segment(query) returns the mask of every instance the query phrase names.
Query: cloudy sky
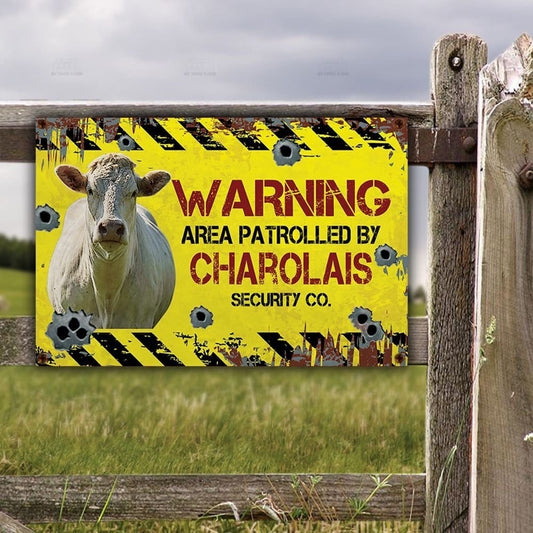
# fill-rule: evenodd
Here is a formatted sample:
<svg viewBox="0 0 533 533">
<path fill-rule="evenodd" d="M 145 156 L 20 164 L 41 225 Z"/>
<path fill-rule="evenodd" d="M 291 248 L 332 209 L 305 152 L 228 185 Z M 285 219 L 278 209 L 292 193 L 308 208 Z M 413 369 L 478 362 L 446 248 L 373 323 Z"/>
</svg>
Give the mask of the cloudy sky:
<svg viewBox="0 0 533 533">
<path fill-rule="evenodd" d="M 522 32 L 533 33 L 533 0 L 418 0 L 358 2 L 353 0 L 304 1 L 182 0 L 2 0 L 0 7 L 0 99 L 91 100 L 210 102 L 282 102 L 429 101 L 429 60 L 433 43 L 445 33 L 462 32 L 478 34 L 488 43 L 490 60 L 510 45 Z M 0 232 L 27 238 L 32 234 L 33 190 L 33 167 L 28 164 L 0 164 Z M 411 274 L 416 285 L 425 280 L 425 260 L 427 180 L 422 169 L 410 170 Z"/>
</svg>

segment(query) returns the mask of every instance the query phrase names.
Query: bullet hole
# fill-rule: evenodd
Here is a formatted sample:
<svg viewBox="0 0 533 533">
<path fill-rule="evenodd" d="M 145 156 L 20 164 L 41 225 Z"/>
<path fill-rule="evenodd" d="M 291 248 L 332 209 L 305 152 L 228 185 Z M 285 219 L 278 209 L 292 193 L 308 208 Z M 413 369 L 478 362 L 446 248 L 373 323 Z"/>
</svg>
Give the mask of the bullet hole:
<svg viewBox="0 0 533 533">
<path fill-rule="evenodd" d="M 367 322 L 369 318 L 366 314 L 361 314 L 357 316 L 357 321 L 359 324 L 363 324 Z"/>
<path fill-rule="evenodd" d="M 353 311 L 348 317 L 352 323 L 355 328 L 361 329 L 372 317 L 372 313 L 369 309 L 361 307 L 356 307 Z"/>
<path fill-rule="evenodd" d="M 360 347 L 368 347 L 372 341 L 379 341 L 383 339 L 385 333 L 380 322 L 372 320 L 372 311 L 366 308 L 358 307 L 353 310 L 349 317 L 354 327 L 360 330 L 362 334 L 361 338 Z"/>
<path fill-rule="evenodd" d="M 61 326 L 57 328 L 57 335 L 60 340 L 64 341 L 69 335 L 69 329 L 65 326 Z"/>
<path fill-rule="evenodd" d="M 213 314 L 209 310 L 202 306 L 200 306 L 193 309 L 190 314 L 190 318 L 192 326 L 196 328 L 206 328 L 213 324 Z"/>
<path fill-rule="evenodd" d="M 280 153 L 285 157 L 290 157 L 292 153 L 292 152 L 291 148 L 287 145 L 282 145 L 280 148 Z"/>
<path fill-rule="evenodd" d="M 47 328 L 46 335 L 53 341 L 55 349 L 69 349 L 73 346 L 78 346 L 90 343 L 91 334 L 97 329 L 89 322 L 93 315 L 88 315 L 83 311 L 73 311 L 69 308 L 67 312 L 63 314 L 53 312 L 52 321 Z"/>
<path fill-rule="evenodd" d="M 123 135 L 121 136 L 120 136 L 117 142 L 120 149 L 124 151 L 128 151 L 133 149 L 135 145 L 134 140 L 130 137 L 127 135 Z"/>
<path fill-rule="evenodd" d="M 41 230 L 50 231 L 58 227 L 59 227 L 59 213 L 52 208 L 47 204 L 45 205 L 37 206 L 35 213 L 35 226 L 36 230 L 40 231 Z"/>
<path fill-rule="evenodd" d="M 385 244 L 377 247 L 374 254 L 375 260 L 377 265 L 383 267 L 387 267 L 392 265 L 396 263 L 397 257 L 397 252 L 389 245 Z"/>
<path fill-rule="evenodd" d="M 361 329 L 363 337 L 368 341 L 381 341 L 385 334 L 380 322 L 374 321 L 370 321 L 367 325 L 362 327 Z"/>
<path fill-rule="evenodd" d="M 273 149 L 273 156 L 275 161 L 277 165 L 281 166 L 285 165 L 292 166 L 297 162 L 301 160 L 300 147 L 295 143 L 287 139 L 283 139 L 276 143 Z"/>
</svg>

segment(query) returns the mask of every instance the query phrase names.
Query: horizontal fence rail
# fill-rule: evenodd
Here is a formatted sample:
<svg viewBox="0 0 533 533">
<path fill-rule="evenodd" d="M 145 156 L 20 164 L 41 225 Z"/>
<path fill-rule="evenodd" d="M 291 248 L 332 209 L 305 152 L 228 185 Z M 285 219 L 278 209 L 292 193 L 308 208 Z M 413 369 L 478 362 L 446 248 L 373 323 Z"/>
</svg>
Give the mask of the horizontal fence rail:
<svg viewBox="0 0 533 533">
<path fill-rule="evenodd" d="M 440 141 L 434 145 L 433 121 L 434 107 L 432 103 L 416 104 L 274 104 L 221 104 L 215 105 L 162 103 L 158 104 L 137 103 L 73 102 L 26 102 L 0 104 L 0 161 L 11 162 L 35 162 L 35 122 L 36 118 L 61 117 L 166 117 L 184 116 L 207 117 L 368 117 L 387 117 L 396 116 L 408 118 L 409 127 L 409 144 L 414 147 L 408 153 L 409 162 L 415 164 L 431 164 L 439 159 L 440 151 L 450 148 Z M 459 142 L 456 152 L 464 156 Z M 427 140 L 423 145 L 418 139 Z"/>
<path fill-rule="evenodd" d="M 0 338 L 2 342 L 0 346 L 0 365 L 36 365 L 35 332 L 35 317 L 0 318 Z M 428 356 L 428 322 L 426 317 L 409 318 L 408 324 L 409 330 L 409 365 L 426 365 Z"/>
<path fill-rule="evenodd" d="M 11 102 L 0 103 L 0 128 L 25 127 L 35 128 L 35 118 L 58 117 L 150 117 L 148 118 L 189 116 L 204 117 L 298 117 L 302 116 L 317 117 L 384 117 L 399 116 L 407 118 L 411 126 L 420 127 L 432 127 L 434 123 L 434 107 L 432 103 L 343 103 L 339 104 L 327 103 L 296 103 L 292 104 L 270 103 L 264 104 L 250 103 L 246 104 L 240 103 L 200 104 L 196 103 L 184 104 L 165 102 L 158 103 L 146 102 L 65 101 L 45 102 L 41 101 Z"/>
<path fill-rule="evenodd" d="M 218 517 L 287 520 L 305 516 L 317 520 L 423 520 L 425 509 L 425 474 L 379 474 L 379 481 L 387 480 L 386 485 L 376 491 L 377 477 L 367 474 L 325 474 L 317 477 L 304 474 L 258 474 L 254 475 L 131 475 L 111 476 L 0 476 L 0 508 L 11 517 L 24 523 L 32 522 L 41 523 L 64 521 L 96 521 L 102 516 L 102 520 L 168 520 Z M 368 502 L 362 512 L 356 513 L 356 500 Z"/>
</svg>

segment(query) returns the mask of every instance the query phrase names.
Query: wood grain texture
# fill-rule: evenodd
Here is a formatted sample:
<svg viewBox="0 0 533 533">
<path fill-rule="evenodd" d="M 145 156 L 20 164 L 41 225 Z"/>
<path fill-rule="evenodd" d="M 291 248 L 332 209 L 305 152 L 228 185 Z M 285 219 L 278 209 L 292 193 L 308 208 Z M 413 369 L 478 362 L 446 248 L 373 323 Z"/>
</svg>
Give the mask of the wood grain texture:
<svg viewBox="0 0 533 533">
<path fill-rule="evenodd" d="M 35 347 L 35 317 L 17 317 L 15 318 L 4 318 L 0 319 L 0 365 L 34 365 L 36 360 Z"/>
<path fill-rule="evenodd" d="M 35 128 L 23 127 L 0 127 L 0 162 L 24 162 L 35 163 Z"/>
<path fill-rule="evenodd" d="M 475 228 L 476 191 L 475 164 L 436 164 L 430 174 L 429 212 L 430 216 L 430 254 L 429 343 L 426 418 L 426 455 L 427 493 L 426 528 L 430 531 L 466 531 L 468 518 L 470 454 L 469 427 L 471 376 L 471 357 L 473 338 Z M 486 61 L 486 45 L 478 37 L 460 34 L 444 36 L 434 47 L 432 61 L 432 95 L 435 105 L 435 128 L 475 127 L 477 119 L 478 73 Z M 457 443 L 457 451 L 449 469 L 444 472 L 446 459 Z M 447 480 L 446 489 L 436 494 L 442 472 Z M 452 60 L 456 56 L 462 64 L 459 70 L 452 69 Z"/>
<path fill-rule="evenodd" d="M 98 518 L 107 499 L 109 503 L 104 515 L 104 520 L 187 519 L 218 515 L 235 516 L 227 502 L 234 504 L 240 516 L 257 519 L 266 517 L 257 504 L 262 501 L 278 511 L 288 513 L 295 509 L 308 507 L 312 519 L 352 519 L 353 513 L 348 499 L 353 497 L 365 499 L 375 488 L 375 483 L 369 474 L 323 474 L 313 490 L 309 474 L 297 474 L 298 486 L 295 485 L 295 476 L 282 474 L 213 475 L 52 476 L 0 476 L 0 507 L 13 517 L 24 522 L 56 522 L 64 498 L 62 517 L 64 521 L 77 521 L 86 507 L 83 519 L 91 522 Z M 423 518 L 425 506 L 424 499 L 425 478 L 423 474 L 392 475 L 388 481 L 389 486 L 378 490 L 369 503 L 367 512 L 358 516 L 359 520 L 385 520 L 394 519 L 419 520 Z"/>
<path fill-rule="evenodd" d="M 0 104 L 0 161 L 13 162 L 35 162 L 35 118 L 52 117 L 161 117 L 183 116 L 244 117 L 254 116 L 261 117 L 336 116 L 343 117 L 376 116 L 382 117 L 397 116 L 408 117 L 410 128 L 429 127 L 433 124 L 433 104 L 287 104 L 220 104 L 216 105 L 196 104 L 182 104 L 164 103 L 160 104 L 138 103 L 70 102 L 33 102 L 28 102 Z"/>
<path fill-rule="evenodd" d="M 18 521 L 15 520 L 6 514 L 0 511 L 0 533 L 31 533 L 33 530 L 25 526 Z"/>
<path fill-rule="evenodd" d="M 292 104 L 270 103 L 263 104 L 253 103 L 234 103 L 208 104 L 196 103 L 188 104 L 168 102 L 155 103 L 151 102 L 105 102 L 101 101 L 87 102 L 70 101 L 62 102 L 25 101 L 0 104 L 0 127 L 27 127 L 34 128 L 36 118 L 58 117 L 227 117 L 347 117 L 374 116 L 379 117 L 400 116 L 408 118 L 411 126 L 431 127 L 433 120 L 433 105 L 429 103 L 370 103 L 366 104 L 352 103 L 296 103 Z"/>
<path fill-rule="evenodd" d="M 526 190 L 519 185 L 518 176 L 526 163 L 533 163 L 533 109 L 530 98 L 533 93 L 533 45 L 529 36 L 523 35 L 503 54 L 485 68 L 481 74 L 479 192 L 479 221 L 477 262 L 475 366 L 480 370 L 474 385 L 472 494 L 471 531 L 531 531 L 533 520 L 533 442 L 523 440 L 533 429 L 533 188 Z M 494 343 L 485 337 L 492 320 Z M 481 366 L 481 354 L 487 358 Z"/>
<path fill-rule="evenodd" d="M 0 365 L 35 365 L 35 321 L 34 317 L 20 317 L 0 319 Z M 409 365 L 427 365 L 428 339 L 427 317 L 409 318 Z"/>
</svg>

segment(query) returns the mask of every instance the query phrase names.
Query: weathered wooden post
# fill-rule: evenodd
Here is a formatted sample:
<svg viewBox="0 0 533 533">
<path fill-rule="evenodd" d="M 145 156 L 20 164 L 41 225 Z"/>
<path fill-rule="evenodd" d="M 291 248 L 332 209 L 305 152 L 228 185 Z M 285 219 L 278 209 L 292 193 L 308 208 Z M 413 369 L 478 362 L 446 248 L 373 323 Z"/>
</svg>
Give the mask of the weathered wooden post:
<svg viewBox="0 0 533 533">
<path fill-rule="evenodd" d="M 0 365 L 29 364 L 33 364 L 35 360 L 35 338 L 34 334 L 35 328 L 35 321 L 33 317 L 19 317 L 15 318 L 6 318 L 0 319 Z"/>
<path fill-rule="evenodd" d="M 463 531 L 467 529 L 468 513 L 470 457 L 469 428 L 470 424 L 471 356 L 473 343 L 474 277 L 476 187 L 476 169 L 473 163 L 450 164 L 435 164 L 430 174 L 430 256 L 431 284 L 428 310 L 429 318 L 429 342 L 426 423 L 426 530 L 431 531 Z M 452 128 L 476 127 L 479 70 L 486 64 L 486 44 L 476 36 L 454 34 L 443 37 L 434 47 L 432 65 L 432 95 L 435 106 L 435 128 Z"/>
<path fill-rule="evenodd" d="M 0 533 L 32 533 L 33 531 L 32 529 L 28 528 L 8 515 L 0 511 Z"/>
<path fill-rule="evenodd" d="M 480 105 L 480 137 L 477 256 L 476 321 L 477 332 L 474 357 L 473 426 L 470 531 L 530 531 L 533 523 L 533 227 L 533 43 L 528 35 L 521 35 L 509 49 L 483 69 L 481 76 Z"/>
</svg>

